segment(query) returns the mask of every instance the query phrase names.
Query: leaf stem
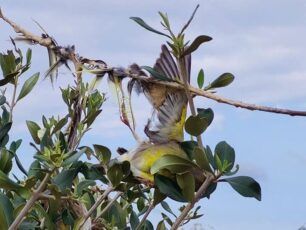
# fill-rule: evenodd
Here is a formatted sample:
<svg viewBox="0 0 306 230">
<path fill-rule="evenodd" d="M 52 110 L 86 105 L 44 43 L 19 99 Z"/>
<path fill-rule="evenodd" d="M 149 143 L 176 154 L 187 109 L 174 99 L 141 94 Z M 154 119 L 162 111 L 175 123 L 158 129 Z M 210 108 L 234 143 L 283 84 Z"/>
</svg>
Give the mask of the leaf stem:
<svg viewBox="0 0 306 230">
<path fill-rule="evenodd" d="M 151 212 L 154 208 L 155 207 L 153 203 L 151 203 L 148 208 L 148 209 L 145 213 L 142 219 L 136 228 L 136 230 L 140 230 L 142 226 L 145 222 Z"/>
<path fill-rule="evenodd" d="M 82 227 L 86 221 L 91 215 L 105 199 L 114 189 L 112 186 L 109 186 L 104 192 L 101 196 L 96 202 L 89 210 L 85 215 L 83 220 L 81 224 L 80 223 L 80 227 Z"/>
<path fill-rule="evenodd" d="M 18 80 L 18 76 L 15 77 L 14 85 L 13 94 L 11 102 L 9 106 L 10 110 L 9 119 L 10 122 L 12 122 L 13 116 L 13 110 L 16 104 L 15 100 L 16 98 L 17 88 Z"/>
</svg>

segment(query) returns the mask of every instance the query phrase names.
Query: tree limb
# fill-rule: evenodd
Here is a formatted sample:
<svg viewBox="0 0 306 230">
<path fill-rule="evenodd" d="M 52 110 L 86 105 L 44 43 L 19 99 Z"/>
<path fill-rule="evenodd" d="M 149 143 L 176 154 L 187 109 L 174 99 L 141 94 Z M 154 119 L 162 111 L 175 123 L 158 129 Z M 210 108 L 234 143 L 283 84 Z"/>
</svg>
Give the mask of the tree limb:
<svg viewBox="0 0 306 230">
<path fill-rule="evenodd" d="M 195 95 L 200 96 L 216 101 L 220 103 L 226 104 L 237 107 L 254 111 L 254 110 L 268 112 L 272 113 L 283 114 L 293 116 L 306 116 L 306 111 L 299 111 L 287 109 L 271 107 L 247 103 L 226 98 L 204 90 L 190 86 L 189 85 L 189 90 Z M 34 45 L 36 43 L 48 48 L 53 48 L 53 44 L 51 38 L 47 37 L 45 38 L 37 36 L 26 30 L 21 27 L 11 20 L 4 16 L 0 8 L 0 18 L 6 22 L 14 29 L 16 33 L 20 33 L 26 38 L 33 41 Z M 145 76 L 138 76 L 131 74 L 127 68 L 125 71 L 127 77 L 135 78 L 153 83 L 165 85 L 169 87 L 184 89 L 184 85 L 181 83 L 175 82 L 159 81 L 152 78 L 149 78 Z M 114 73 L 118 72 L 119 76 L 123 73 L 121 68 L 120 71 L 116 68 L 104 67 L 106 68 L 99 69 L 100 73 L 112 72 Z M 71 56 L 71 61 L 75 63 L 77 61 L 74 59 L 80 56 L 76 54 Z M 95 60 L 91 60 L 86 58 L 82 58 L 86 63 L 90 62 L 92 64 L 96 62 Z M 101 64 L 97 62 L 97 65 Z"/>
</svg>

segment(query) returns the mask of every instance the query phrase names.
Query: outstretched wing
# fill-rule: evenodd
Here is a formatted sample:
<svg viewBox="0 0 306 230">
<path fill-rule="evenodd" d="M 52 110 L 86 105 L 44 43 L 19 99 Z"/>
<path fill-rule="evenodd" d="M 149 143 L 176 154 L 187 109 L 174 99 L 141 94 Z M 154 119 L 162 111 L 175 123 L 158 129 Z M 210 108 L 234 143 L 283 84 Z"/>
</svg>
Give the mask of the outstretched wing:
<svg viewBox="0 0 306 230">
<path fill-rule="evenodd" d="M 161 85 L 152 84 L 146 86 L 144 89 L 144 93 L 151 102 L 154 108 L 151 119 L 149 119 L 145 129 L 146 134 L 152 143 L 162 143 L 170 141 L 183 141 L 183 127 L 186 116 L 187 104 L 187 97 L 184 91 L 185 90 L 171 89 Z M 157 60 L 154 69 L 161 74 L 173 80 L 178 80 L 184 82 L 173 58 L 167 47 L 163 44 L 162 48 L 162 52 L 160 56 Z M 189 82 L 190 76 L 190 70 L 191 56 L 189 55 L 185 57 L 185 66 L 187 75 Z"/>
</svg>

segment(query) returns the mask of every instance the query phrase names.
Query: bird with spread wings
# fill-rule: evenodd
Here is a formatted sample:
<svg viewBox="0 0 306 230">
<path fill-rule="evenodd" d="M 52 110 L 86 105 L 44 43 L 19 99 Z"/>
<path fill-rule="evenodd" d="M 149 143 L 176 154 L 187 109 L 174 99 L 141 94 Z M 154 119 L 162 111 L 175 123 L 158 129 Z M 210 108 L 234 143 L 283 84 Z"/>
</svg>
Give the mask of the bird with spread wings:
<svg viewBox="0 0 306 230">
<path fill-rule="evenodd" d="M 188 100 L 184 90 L 180 89 L 172 89 L 162 85 L 140 81 L 136 82 L 139 90 L 142 91 L 153 107 L 153 112 L 145 127 L 144 131 L 149 140 L 140 142 L 137 147 L 118 157 L 117 160 L 120 162 L 126 161 L 130 162 L 131 171 L 138 180 L 149 185 L 154 183 L 154 175 L 151 174 L 150 169 L 155 162 L 163 156 L 168 155 L 175 155 L 182 158 L 189 159 L 180 145 L 184 138 L 183 130 L 186 116 Z M 153 68 L 155 71 L 171 80 L 176 81 L 183 82 L 182 76 L 172 55 L 165 44 L 161 46 L 162 51 Z M 185 72 L 188 74 L 188 83 L 190 79 L 191 59 L 191 55 L 185 55 Z M 141 71 L 135 64 L 131 68 L 136 71 Z"/>
</svg>

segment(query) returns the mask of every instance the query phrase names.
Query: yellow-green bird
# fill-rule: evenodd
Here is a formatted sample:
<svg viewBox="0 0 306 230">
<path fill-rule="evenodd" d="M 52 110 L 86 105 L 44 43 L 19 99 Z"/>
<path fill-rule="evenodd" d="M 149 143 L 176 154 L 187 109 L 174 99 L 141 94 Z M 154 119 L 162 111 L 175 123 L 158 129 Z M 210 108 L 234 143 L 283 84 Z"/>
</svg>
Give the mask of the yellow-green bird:
<svg viewBox="0 0 306 230">
<path fill-rule="evenodd" d="M 187 155 L 180 146 L 180 142 L 182 142 L 184 138 L 183 128 L 186 117 L 187 105 L 188 100 L 184 90 L 170 88 L 160 84 L 155 84 L 142 81 L 138 81 L 137 84 L 153 106 L 153 112 L 145 127 L 144 131 L 150 140 L 142 142 L 135 148 L 122 155 L 117 158 L 118 162 L 129 161 L 131 166 L 131 171 L 136 178 L 145 184 L 152 185 L 154 181 L 154 176 L 149 172 L 153 164 L 164 155 L 175 155 L 187 159 Z M 166 45 L 162 45 L 162 51 L 154 66 L 154 70 L 168 78 L 174 80 L 178 80 L 183 82 L 183 80 L 172 55 L 169 51 Z M 190 76 L 191 56 L 189 55 L 185 57 L 185 66 L 187 75 L 189 81 Z M 137 65 L 132 65 L 132 70 L 136 72 L 141 71 Z"/>
</svg>

